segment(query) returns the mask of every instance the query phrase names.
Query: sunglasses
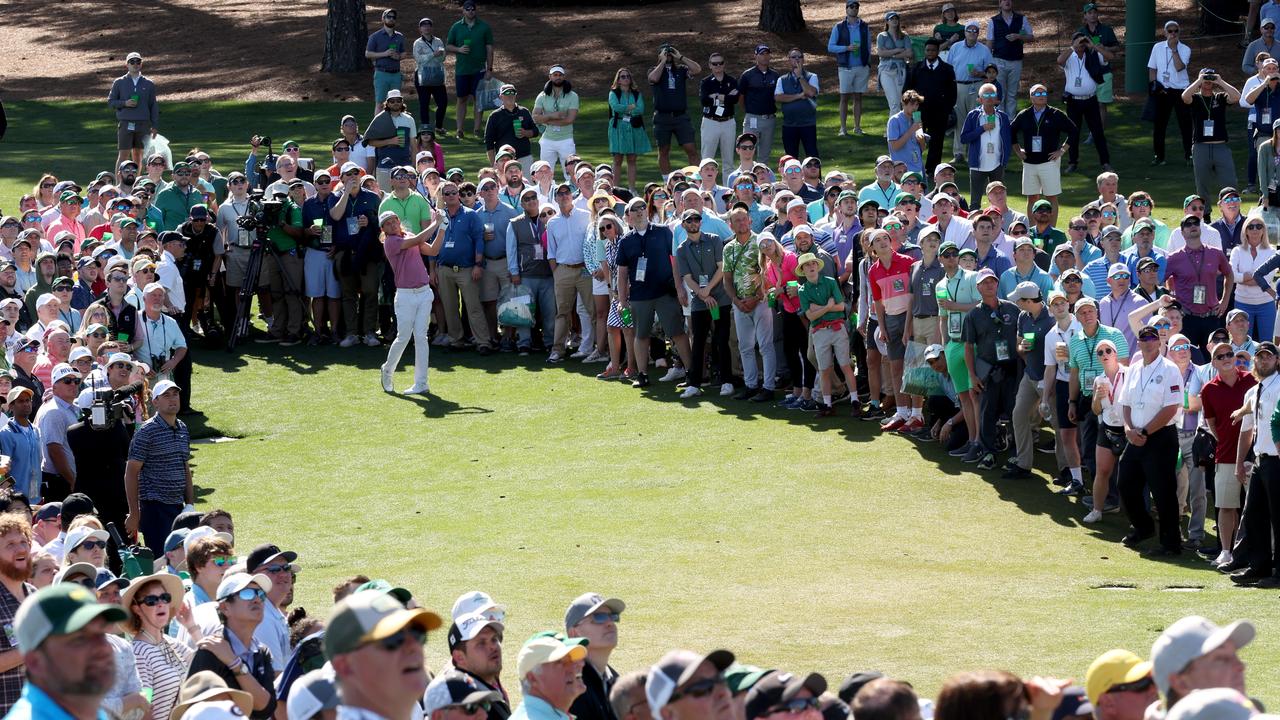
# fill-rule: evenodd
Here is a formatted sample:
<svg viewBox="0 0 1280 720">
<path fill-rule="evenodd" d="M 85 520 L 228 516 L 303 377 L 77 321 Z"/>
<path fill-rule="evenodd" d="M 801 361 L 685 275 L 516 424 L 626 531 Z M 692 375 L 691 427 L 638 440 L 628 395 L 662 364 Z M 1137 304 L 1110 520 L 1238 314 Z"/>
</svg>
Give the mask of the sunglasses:
<svg viewBox="0 0 1280 720">
<path fill-rule="evenodd" d="M 445 190 L 440 192 L 442 196 L 454 196 L 460 194 L 455 190 Z"/>
<path fill-rule="evenodd" d="M 980 98 L 990 99 L 994 99 L 998 97 L 998 93 L 984 93 L 980 94 Z"/>
<path fill-rule="evenodd" d="M 1116 279 L 1129 280 L 1130 278 L 1130 274 L 1118 273 L 1111 276 L 1111 279 Z"/>
<path fill-rule="evenodd" d="M 81 382 L 79 378 L 72 377 L 69 377 L 56 381 L 60 384 L 77 385 Z M 92 547 L 91 541 L 83 544 L 87 547 Z M 105 547 L 105 542 L 102 542 L 100 546 Z"/>
<path fill-rule="evenodd" d="M 1151 342 L 1159 340 L 1159 333 L 1146 333 L 1138 336 L 1138 342 Z"/>
<path fill-rule="evenodd" d="M 1044 91 L 1036 91 L 1031 93 L 1031 97 L 1047 97 L 1048 93 Z"/>
<path fill-rule="evenodd" d="M 882 226 L 882 229 L 887 230 L 901 230 L 904 226 L 900 223 L 892 222 L 894 223 L 887 223 Z"/>
<path fill-rule="evenodd" d="M 1172 330 L 1172 324 L 1167 322 L 1163 323 L 1157 323 L 1151 325 L 1157 330 Z"/>
<path fill-rule="evenodd" d="M 754 150 L 756 146 L 750 143 L 743 143 L 736 146 L 738 149 L 749 150 Z"/>
<path fill-rule="evenodd" d="M 1198 226 L 1201 224 L 1199 220 L 1189 220 L 1182 223 L 1182 227 Z"/>
<path fill-rule="evenodd" d="M 940 253 L 940 257 L 945 258 L 953 258 L 958 257 L 959 253 L 955 250 L 948 250 Z"/>
<path fill-rule="evenodd" d="M 127 278 L 123 276 L 114 275 L 108 278 L 108 282 L 127 282 Z"/>
<path fill-rule="evenodd" d="M 1148 690 L 1154 683 L 1152 676 L 1148 676 L 1139 680 L 1127 683 L 1114 685 L 1104 692 L 1109 693 L 1132 692 L 1142 692 Z"/>
<path fill-rule="evenodd" d="M 1181 344 L 1174 345 L 1170 347 L 1170 351 L 1176 352 L 1185 350 L 1188 351 L 1193 347 L 1188 343 L 1179 343 Z"/>
<path fill-rule="evenodd" d="M 1079 231 L 1087 231 L 1088 227 L 1087 225 L 1070 225 L 1068 229 Z"/>
<path fill-rule="evenodd" d="M 695 217 L 691 217 L 683 220 L 683 222 L 687 224 L 692 223 L 701 224 L 701 218 Z"/>
<path fill-rule="evenodd" d="M 266 592 L 259 588 L 250 588 L 246 587 L 238 592 L 233 597 L 246 602 L 257 600 L 264 600 L 266 597 Z"/>
<path fill-rule="evenodd" d="M 338 146 L 334 148 L 334 151 L 339 152 L 349 152 L 352 148 L 349 146 Z"/>
<path fill-rule="evenodd" d="M 58 293 L 67 292 L 72 292 L 72 286 L 61 285 L 63 286 L 57 286 L 53 288 L 54 292 L 60 292 Z"/>
<path fill-rule="evenodd" d="M 617 623 L 620 619 L 620 613 L 614 612 L 597 612 L 587 616 L 593 624 L 604 624 L 607 622 L 612 622 Z"/>
<path fill-rule="evenodd" d="M 1213 358 L 1214 361 L 1219 361 L 1232 359 L 1234 357 L 1234 353 L 1221 353 L 1223 354 L 1214 355 Z"/>
<path fill-rule="evenodd" d="M 150 595 L 143 597 L 134 599 L 134 604 L 139 605 L 144 605 L 148 607 L 154 607 L 160 604 L 168 604 L 172 601 L 172 597 L 168 592 L 157 595 Z"/>
<path fill-rule="evenodd" d="M 793 174 L 799 174 L 801 173 L 801 169 L 794 168 L 783 171 L 788 175 Z"/>
<path fill-rule="evenodd" d="M 1237 204 L 1241 201 L 1240 197 L 1236 196 L 1229 196 L 1222 199 L 1219 203 L 1228 204 Z"/>
<path fill-rule="evenodd" d="M 1115 351 L 1110 348 L 1101 348 L 1096 353 L 1097 357 L 1105 357 L 1103 356 L 1114 354 Z"/>
<path fill-rule="evenodd" d="M 664 200 L 669 199 L 669 195 L 662 193 L 657 193 L 653 195 L 653 200 Z"/>
<path fill-rule="evenodd" d="M 777 713 L 783 713 L 796 714 L 817 707 L 818 703 L 818 698 L 808 697 L 810 698 L 797 698 L 773 707 L 765 711 L 765 715 Z"/>
<path fill-rule="evenodd" d="M 40 185 L 41 189 L 51 189 L 55 187 L 55 183 L 43 183 Z"/>
<path fill-rule="evenodd" d="M 282 572 L 291 571 L 293 567 L 290 563 L 283 564 L 275 564 L 263 566 L 259 569 L 266 573 L 273 574 Z"/>
<path fill-rule="evenodd" d="M 717 62 L 713 61 L 709 63 L 712 67 L 719 66 L 723 66 L 725 62 L 721 61 Z"/>
<path fill-rule="evenodd" d="M 1251 362 L 1249 358 L 1238 358 L 1234 363 L 1236 367 L 1247 368 Z"/>
<path fill-rule="evenodd" d="M 424 630 L 417 628 L 406 628 L 394 634 L 378 641 L 381 648 L 389 652 L 394 652 L 398 650 L 411 640 L 419 646 L 425 645 L 427 634 Z"/>
<path fill-rule="evenodd" d="M 28 215 L 23 217 L 23 222 L 28 223 L 32 223 L 41 221 L 41 216 L 37 215 Z"/>
<path fill-rule="evenodd" d="M 688 685 L 682 690 L 677 692 L 669 699 L 668 703 L 674 702 L 685 697 L 698 698 L 703 698 L 708 696 L 715 692 L 718 687 L 726 682 L 723 676 L 719 675 L 697 681 Z"/>
<path fill-rule="evenodd" d="M 1251 223 L 1245 227 L 1250 230 L 1261 230 L 1265 229 L 1265 225 L 1258 223 Z"/>
<path fill-rule="evenodd" d="M 463 197 L 474 197 L 477 193 L 473 191 L 461 191 L 460 195 Z M 558 196 L 562 193 L 557 193 Z"/>
<path fill-rule="evenodd" d="M 227 556 L 220 556 L 212 559 L 212 562 L 218 567 L 227 567 L 234 564 L 235 560 L 233 557 Z"/>
<path fill-rule="evenodd" d="M 89 549 L 105 549 L 107 545 L 106 541 L 96 540 L 87 540 L 79 545 L 80 548 Z"/>
</svg>

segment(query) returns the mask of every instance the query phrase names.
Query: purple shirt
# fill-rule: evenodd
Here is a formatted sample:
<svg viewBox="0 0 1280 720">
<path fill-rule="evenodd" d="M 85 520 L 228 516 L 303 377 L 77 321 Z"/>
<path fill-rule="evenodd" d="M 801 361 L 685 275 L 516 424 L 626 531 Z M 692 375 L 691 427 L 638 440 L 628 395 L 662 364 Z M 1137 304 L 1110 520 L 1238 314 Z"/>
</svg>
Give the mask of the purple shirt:
<svg viewBox="0 0 1280 720">
<path fill-rule="evenodd" d="M 1215 311 L 1218 303 L 1217 278 L 1221 275 L 1230 276 L 1232 271 L 1226 255 L 1217 248 L 1203 246 L 1198 250 L 1191 250 L 1185 247 L 1178 250 L 1168 256 L 1166 268 L 1166 279 L 1173 282 L 1173 293 L 1178 300 L 1191 314 L 1204 315 Z M 1202 286 L 1203 302 L 1196 303 L 1196 286 Z"/>
<path fill-rule="evenodd" d="M 428 285 L 429 281 L 429 274 L 424 263 L 420 250 L 421 246 L 416 245 L 406 249 L 402 249 L 404 237 L 399 234 L 385 237 L 384 246 L 384 251 L 394 273 L 395 284 L 396 288 L 415 289 Z"/>
<path fill-rule="evenodd" d="M 1129 313 L 1147 304 L 1142 297 L 1129 290 L 1125 295 L 1118 299 L 1110 292 L 1099 300 L 1098 307 L 1099 321 L 1103 324 L 1120 330 L 1131 349 L 1137 347 L 1136 338 L 1128 321 Z"/>
</svg>

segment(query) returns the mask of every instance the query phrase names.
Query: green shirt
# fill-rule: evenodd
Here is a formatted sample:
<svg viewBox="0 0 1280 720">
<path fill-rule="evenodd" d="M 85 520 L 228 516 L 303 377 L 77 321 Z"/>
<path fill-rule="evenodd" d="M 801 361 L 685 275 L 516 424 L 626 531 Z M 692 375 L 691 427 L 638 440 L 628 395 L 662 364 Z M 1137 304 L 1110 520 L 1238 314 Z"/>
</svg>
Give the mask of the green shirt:
<svg viewBox="0 0 1280 720">
<path fill-rule="evenodd" d="M 832 298 L 838 303 L 844 303 L 844 298 L 837 281 L 828 276 L 820 275 L 817 281 L 807 281 L 800 286 L 798 294 L 801 304 L 801 311 L 807 315 L 809 309 L 814 306 L 825 306 Z M 815 320 L 811 321 L 811 329 L 819 323 L 844 319 L 845 315 L 843 311 L 828 311 Z"/>
<path fill-rule="evenodd" d="M 403 200 L 390 193 L 379 206 L 378 214 L 388 211 L 393 212 L 400 220 L 403 228 L 409 234 L 418 234 L 429 221 L 431 210 L 429 203 L 420 194 L 411 191 L 409 195 Z"/>
<path fill-rule="evenodd" d="M 561 97 L 540 93 L 535 99 L 534 110 L 551 113 L 579 109 L 579 98 L 576 92 L 571 91 Z M 573 139 L 573 125 L 548 125 L 539 125 L 542 139 L 555 141 Z"/>
<path fill-rule="evenodd" d="M 758 238 L 753 233 L 751 239 L 745 244 L 734 238 L 729 239 L 723 249 L 723 267 L 733 283 L 737 297 L 741 299 L 750 299 L 758 297 L 761 287 Z"/>
<path fill-rule="evenodd" d="M 446 39 L 446 44 L 458 47 L 469 46 L 472 50 L 467 54 L 455 53 L 455 73 L 461 75 L 469 75 L 483 72 L 487 66 L 488 48 L 493 45 L 493 36 L 489 25 L 481 19 L 476 19 L 472 25 L 468 26 L 465 21 L 460 19 L 451 26 Z"/>
<path fill-rule="evenodd" d="M 945 274 L 935 283 L 934 290 L 935 298 L 937 298 L 939 288 L 946 287 L 947 300 L 964 304 L 972 304 L 980 302 L 981 298 L 976 286 L 976 273 L 968 271 L 963 268 L 958 268 L 954 277 L 947 278 Z M 961 342 L 964 319 L 966 312 L 948 310 L 939 305 L 938 312 L 943 321 L 947 339 L 951 342 Z"/>
<path fill-rule="evenodd" d="M 1043 233 L 1039 233 L 1033 225 L 1029 230 L 1029 235 L 1038 246 L 1043 248 L 1045 252 L 1052 256 L 1054 249 L 1058 246 L 1068 242 L 1067 236 L 1060 230 L 1051 226 Z"/>
<path fill-rule="evenodd" d="M 1104 339 L 1111 341 L 1115 346 L 1119 360 L 1124 361 L 1130 356 L 1127 341 L 1119 329 L 1099 324 L 1096 333 L 1090 338 L 1085 337 L 1083 330 L 1076 333 L 1068 343 L 1069 367 L 1078 370 L 1079 389 L 1082 396 L 1092 398 L 1094 379 L 1105 372 L 1102 363 L 1096 356 L 1096 348 L 1099 342 Z"/>
<path fill-rule="evenodd" d="M 284 252 L 295 250 L 298 246 L 297 241 L 286 233 L 281 227 L 274 227 L 268 230 L 267 236 L 277 251 Z M 303 227 L 303 216 L 301 208 L 286 197 L 283 202 L 282 218 L 286 224 L 299 228 Z"/>
</svg>

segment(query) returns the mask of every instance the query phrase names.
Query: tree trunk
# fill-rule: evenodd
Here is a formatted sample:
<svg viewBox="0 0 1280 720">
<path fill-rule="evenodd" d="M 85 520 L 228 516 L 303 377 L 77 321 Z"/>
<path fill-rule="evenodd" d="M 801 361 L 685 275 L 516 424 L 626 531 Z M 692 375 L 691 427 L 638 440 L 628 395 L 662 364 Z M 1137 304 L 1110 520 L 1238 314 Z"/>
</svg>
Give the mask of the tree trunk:
<svg viewBox="0 0 1280 720">
<path fill-rule="evenodd" d="M 773 33 L 790 33 L 803 31 L 806 26 L 801 7 L 800 0 L 761 0 L 761 9 L 759 25 L 760 30 Z"/>
<path fill-rule="evenodd" d="M 363 54 L 367 43 L 367 29 L 364 0 L 328 0 L 324 53 L 321 67 L 322 71 L 335 73 L 356 72 L 365 70 L 370 66 Z"/>
</svg>

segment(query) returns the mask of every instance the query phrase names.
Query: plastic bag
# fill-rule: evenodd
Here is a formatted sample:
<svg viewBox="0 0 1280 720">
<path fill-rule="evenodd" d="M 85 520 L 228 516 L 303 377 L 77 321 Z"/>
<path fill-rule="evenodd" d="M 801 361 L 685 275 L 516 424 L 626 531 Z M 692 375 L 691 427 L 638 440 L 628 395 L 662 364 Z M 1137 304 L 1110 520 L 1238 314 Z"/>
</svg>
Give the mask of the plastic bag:
<svg viewBox="0 0 1280 720">
<path fill-rule="evenodd" d="M 510 285 L 503 292 L 497 311 L 497 320 L 500 325 L 521 328 L 532 328 L 534 324 L 534 317 L 535 305 L 532 295 L 524 287 L 517 285 Z"/>
<path fill-rule="evenodd" d="M 494 77 L 490 76 L 482 81 L 476 91 L 476 99 L 477 105 L 481 108 L 493 109 L 501 106 L 501 102 L 499 91 L 503 83 Z"/>
<path fill-rule="evenodd" d="M 907 346 L 904 358 L 902 393 L 909 395 L 927 397 L 931 395 L 941 394 L 941 379 L 938 373 L 929 366 L 925 359 L 926 344 L 912 341 Z"/>
<path fill-rule="evenodd" d="M 143 158 L 149 158 L 154 154 L 158 153 L 164 157 L 167 170 L 173 167 L 173 158 L 168 139 L 159 133 L 150 137 L 145 141 L 143 151 Z"/>
</svg>

